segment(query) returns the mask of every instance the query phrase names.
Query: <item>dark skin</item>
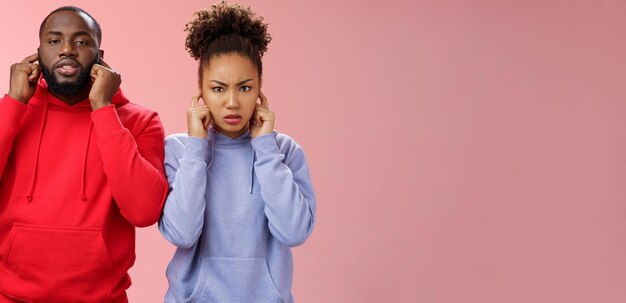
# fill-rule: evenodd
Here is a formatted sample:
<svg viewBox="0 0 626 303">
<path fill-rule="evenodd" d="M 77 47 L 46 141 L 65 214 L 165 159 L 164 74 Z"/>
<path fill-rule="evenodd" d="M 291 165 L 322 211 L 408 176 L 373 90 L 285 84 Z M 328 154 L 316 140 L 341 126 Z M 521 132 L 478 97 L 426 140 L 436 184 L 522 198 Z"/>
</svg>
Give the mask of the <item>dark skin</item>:
<svg viewBox="0 0 626 303">
<path fill-rule="evenodd" d="M 78 74 L 86 68 L 95 60 L 98 54 L 102 57 L 104 52 L 99 49 L 100 44 L 93 26 L 93 22 L 88 16 L 72 11 L 60 11 L 51 15 L 46 22 L 40 37 L 39 54 L 42 63 L 49 69 L 53 71 L 54 75 L 59 82 L 77 82 Z M 55 95 L 56 97 L 69 105 L 73 105 L 88 98 L 94 111 L 110 104 L 113 96 L 117 91 L 121 82 L 121 75 L 113 70 L 108 64 L 101 60 L 100 64 L 94 64 L 90 71 L 91 83 L 74 95 L 67 96 Z M 9 96 L 25 104 L 34 96 L 41 69 L 37 63 L 38 54 L 34 54 L 27 57 L 20 63 L 12 64 L 11 70 Z M 73 66 L 64 70 L 62 66 L 68 63 Z"/>
</svg>

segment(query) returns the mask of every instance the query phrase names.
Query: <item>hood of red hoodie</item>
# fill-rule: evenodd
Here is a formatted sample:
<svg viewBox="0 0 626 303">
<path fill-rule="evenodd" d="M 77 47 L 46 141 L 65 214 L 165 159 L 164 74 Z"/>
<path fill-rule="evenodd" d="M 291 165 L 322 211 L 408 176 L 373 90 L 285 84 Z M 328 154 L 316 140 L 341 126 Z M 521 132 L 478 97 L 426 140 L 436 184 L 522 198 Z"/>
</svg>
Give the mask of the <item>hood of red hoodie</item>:
<svg viewBox="0 0 626 303">
<path fill-rule="evenodd" d="M 48 85 L 44 78 L 41 76 L 38 82 L 36 91 L 33 97 L 29 102 L 34 105 L 43 105 L 47 101 L 49 106 L 56 109 L 64 109 L 68 110 L 86 108 L 91 109 L 91 105 L 88 98 L 77 103 L 71 106 L 56 97 L 48 91 Z M 113 96 L 112 100 L 112 104 L 117 106 L 125 104 L 130 101 L 125 97 L 120 88 L 119 87 L 117 91 Z"/>
<path fill-rule="evenodd" d="M 47 120 L 48 110 L 51 108 L 55 110 L 79 112 L 91 112 L 91 105 L 89 99 L 87 98 L 71 106 L 59 99 L 49 92 L 47 83 L 43 77 L 40 78 L 34 95 L 29 102 L 29 106 L 39 106 L 43 107 L 41 123 L 39 129 L 39 137 L 36 154 L 34 160 L 34 168 L 29 188 L 26 197 L 29 202 L 33 200 L 33 193 L 35 189 L 35 180 L 39 163 L 39 155 L 41 147 L 41 143 Z M 86 201 L 85 188 L 85 177 L 87 166 L 87 160 L 90 138 L 92 135 L 93 125 L 90 123 L 88 131 L 86 132 L 85 149 L 83 159 L 83 164 L 81 170 L 82 175 L 81 182 L 80 196 L 82 200 Z M 119 106 L 130 102 L 118 88 L 112 99 L 112 104 Z"/>
</svg>

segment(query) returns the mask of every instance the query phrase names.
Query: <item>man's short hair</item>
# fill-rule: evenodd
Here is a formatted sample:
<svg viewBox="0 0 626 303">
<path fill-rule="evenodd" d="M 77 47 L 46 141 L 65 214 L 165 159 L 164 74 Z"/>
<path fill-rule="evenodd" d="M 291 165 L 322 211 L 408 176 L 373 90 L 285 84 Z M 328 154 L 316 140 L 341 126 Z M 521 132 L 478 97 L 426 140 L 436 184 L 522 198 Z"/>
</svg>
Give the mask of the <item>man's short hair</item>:
<svg viewBox="0 0 626 303">
<path fill-rule="evenodd" d="M 62 11 L 73 11 L 80 14 L 83 14 L 90 18 L 93 22 L 93 28 L 96 34 L 98 44 L 100 44 L 102 39 L 102 33 L 101 28 L 98 22 L 88 13 L 84 10 L 80 8 L 73 6 L 64 6 L 56 9 L 48 14 L 42 22 L 40 26 L 39 32 L 39 36 L 41 37 L 43 33 L 43 29 L 46 22 L 51 15 L 57 12 Z"/>
</svg>

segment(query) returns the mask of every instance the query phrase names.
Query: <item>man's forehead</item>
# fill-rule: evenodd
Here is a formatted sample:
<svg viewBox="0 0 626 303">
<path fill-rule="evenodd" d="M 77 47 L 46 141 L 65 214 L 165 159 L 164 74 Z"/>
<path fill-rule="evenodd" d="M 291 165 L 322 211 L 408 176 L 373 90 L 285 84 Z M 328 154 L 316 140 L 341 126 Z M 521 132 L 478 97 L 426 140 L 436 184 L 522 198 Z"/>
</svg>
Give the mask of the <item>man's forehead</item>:
<svg viewBox="0 0 626 303">
<path fill-rule="evenodd" d="M 95 34 L 95 22 L 89 16 L 84 13 L 70 10 L 65 10 L 56 12 L 48 17 L 44 26 L 43 31 L 43 35 L 51 31 L 60 32 L 73 29 L 81 31 L 89 31 Z"/>
</svg>

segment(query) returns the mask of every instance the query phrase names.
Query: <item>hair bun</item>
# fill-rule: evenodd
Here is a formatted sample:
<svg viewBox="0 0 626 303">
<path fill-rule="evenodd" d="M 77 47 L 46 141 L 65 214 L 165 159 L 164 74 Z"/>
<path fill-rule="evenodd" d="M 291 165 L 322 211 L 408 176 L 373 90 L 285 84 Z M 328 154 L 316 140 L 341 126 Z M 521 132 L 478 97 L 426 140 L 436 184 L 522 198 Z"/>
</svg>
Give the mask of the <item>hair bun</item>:
<svg viewBox="0 0 626 303">
<path fill-rule="evenodd" d="M 188 33 L 185 44 L 186 48 L 194 59 L 199 59 L 210 42 L 221 36 L 234 34 L 249 39 L 252 45 L 256 47 L 260 56 L 264 54 L 271 39 L 270 35 L 267 31 L 267 24 L 263 22 L 263 17 L 259 16 L 252 12 L 249 7 L 245 8 L 237 4 L 222 1 L 218 4 L 212 5 L 210 10 L 204 10 L 194 13 L 195 19 L 187 24 L 185 29 Z"/>
</svg>

